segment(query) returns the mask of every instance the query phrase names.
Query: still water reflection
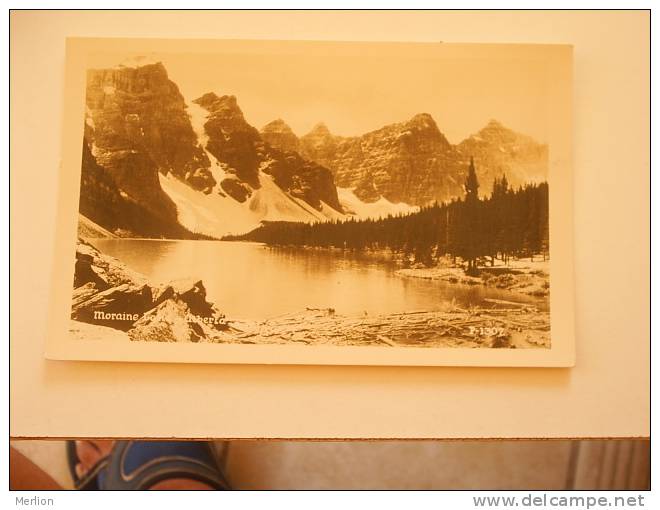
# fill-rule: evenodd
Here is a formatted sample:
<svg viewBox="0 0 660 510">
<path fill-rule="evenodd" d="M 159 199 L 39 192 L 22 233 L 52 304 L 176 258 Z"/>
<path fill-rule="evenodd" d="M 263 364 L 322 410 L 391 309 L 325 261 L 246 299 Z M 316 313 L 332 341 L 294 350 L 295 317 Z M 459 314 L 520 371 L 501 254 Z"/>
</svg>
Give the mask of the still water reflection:
<svg viewBox="0 0 660 510">
<path fill-rule="evenodd" d="M 193 278 L 202 280 L 207 290 L 207 299 L 217 305 L 227 316 L 238 319 L 263 319 L 312 307 L 317 308 L 334 308 L 337 313 L 345 315 L 364 314 L 382 314 L 421 309 L 432 310 L 441 308 L 453 300 L 461 306 L 484 304 L 484 298 L 536 302 L 519 294 L 477 286 L 466 286 L 399 276 L 393 263 L 370 256 L 328 251 L 269 247 L 256 243 L 212 241 L 166 241 L 110 239 L 95 239 L 90 242 L 103 252 L 120 260 L 130 268 L 145 275 L 154 283 L 165 283 L 176 279 Z"/>
</svg>

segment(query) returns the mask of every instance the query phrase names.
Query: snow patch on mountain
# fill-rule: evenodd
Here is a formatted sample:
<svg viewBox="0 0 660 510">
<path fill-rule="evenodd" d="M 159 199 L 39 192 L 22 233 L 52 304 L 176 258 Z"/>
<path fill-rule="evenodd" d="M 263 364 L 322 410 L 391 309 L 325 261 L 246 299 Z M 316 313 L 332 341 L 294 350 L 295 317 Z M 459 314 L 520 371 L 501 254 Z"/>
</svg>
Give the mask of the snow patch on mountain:
<svg viewBox="0 0 660 510">
<path fill-rule="evenodd" d="M 247 202 L 249 210 L 263 221 L 284 221 L 305 222 L 324 221 L 325 217 L 302 200 L 296 199 L 277 186 L 271 176 L 262 173 L 258 174 L 261 187 L 255 191 Z"/>
<path fill-rule="evenodd" d="M 205 130 L 204 125 L 208 121 L 209 112 L 198 104 L 193 102 L 187 102 L 187 111 L 193 130 L 197 136 L 200 144 L 203 148 L 205 148 L 209 138 Z"/>
<path fill-rule="evenodd" d="M 216 183 L 211 193 L 221 192 L 220 183 L 227 177 L 226 164 L 219 162 L 217 158 L 206 149 L 209 138 L 205 130 L 204 126 L 208 119 L 209 112 L 198 104 L 190 101 L 187 106 L 187 111 L 193 130 L 197 137 L 199 145 L 203 149 L 211 164 L 209 169 Z"/>
<path fill-rule="evenodd" d="M 347 214 L 353 215 L 360 219 L 378 219 L 390 215 L 405 214 L 418 211 L 419 207 L 410 205 L 405 203 L 393 203 L 381 196 L 377 201 L 370 203 L 364 202 L 357 197 L 352 189 L 337 187 L 338 194 L 340 202 Z"/>
<path fill-rule="evenodd" d="M 326 202 L 321 201 L 321 213 L 327 220 L 332 221 L 342 221 L 349 218 L 350 215 L 340 213 L 332 207 L 325 203 Z"/>
<path fill-rule="evenodd" d="M 92 116 L 92 112 L 89 107 L 90 106 L 86 106 L 85 118 L 85 122 L 87 126 L 89 126 L 92 130 L 96 128 L 95 127 L 94 121 Z"/>
<path fill-rule="evenodd" d="M 304 201 L 285 192 L 274 183 L 272 177 L 264 173 L 259 173 L 260 188 L 254 191 L 246 202 L 241 203 L 229 196 L 215 192 L 207 194 L 194 190 L 170 173 L 166 175 L 159 174 L 160 185 L 165 192 L 175 203 L 178 211 L 177 220 L 190 231 L 220 238 L 225 235 L 246 233 L 258 227 L 262 221 L 321 222 L 330 219 L 341 219 L 345 217 L 324 203 L 321 210 L 317 211 Z"/>
<path fill-rule="evenodd" d="M 227 234 L 249 232 L 259 225 L 259 220 L 244 209 L 243 205 L 229 197 L 220 195 L 216 193 L 205 194 L 193 189 L 168 172 L 167 176 L 159 173 L 160 184 L 163 190 L 174 202 L 177 208 L 177 219 L 179 223 L 191 231 L 208 235 L 219 238 Z"/>
<path fill-rule="evenodd" d="M 78 218 L 78 233 L 79 237 L 88 238 L 117 238 L 118 236 L 94 222 L 82 214 L 79 213 Z"/>
<path fill-rule="evenodd" d="M 241 202 L 226 193 L 220 184 L 227 179 L 237 180 L 237 176 L 225 163 L 218 160 L 207 148 L 210 138 L 205 128 L 210 116 L 209 110 L 197 102 L 189 101 L 187 105 L 187 114 L 199 145 L 203 149 L 211 164 L 210 171 L 217 184 L 212 191 L 206 194 L 193 189 L 172 174 L 160 175 L 161 187 L 177 206 L 179 222 L 191 231 L 219 238 L 225 235 L 246 233 L 256 228 L 264 221 L 318 222 L 345 218 L 345 216 L 322 201 L 321 210 L 317 210 L 305 201 L 280 188 L 268 172 L 268 167 L 275 162 L 270 158 L 261 162 L 257 171 L 258 187 L 240 181 L 243 185 L 248 186 L 251 192 L 247 200 Z"/>
</svg>

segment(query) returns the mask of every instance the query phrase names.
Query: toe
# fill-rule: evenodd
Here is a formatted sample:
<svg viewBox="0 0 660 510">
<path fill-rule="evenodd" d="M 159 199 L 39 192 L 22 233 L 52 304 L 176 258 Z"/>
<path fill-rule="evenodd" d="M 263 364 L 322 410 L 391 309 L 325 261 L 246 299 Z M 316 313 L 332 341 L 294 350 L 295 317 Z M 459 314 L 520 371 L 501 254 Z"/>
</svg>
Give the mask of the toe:
<svg viewBox="0 0 660 510">
<path fill-rule="evenodd" d="M 97 461 L 102 457 L 102 453 L 96 448 L 92 442 L 88 441 L 76 441 L 76 451 L 79 461 L 80 469 L 84 472 L 92 468 Z"/>
</svg>

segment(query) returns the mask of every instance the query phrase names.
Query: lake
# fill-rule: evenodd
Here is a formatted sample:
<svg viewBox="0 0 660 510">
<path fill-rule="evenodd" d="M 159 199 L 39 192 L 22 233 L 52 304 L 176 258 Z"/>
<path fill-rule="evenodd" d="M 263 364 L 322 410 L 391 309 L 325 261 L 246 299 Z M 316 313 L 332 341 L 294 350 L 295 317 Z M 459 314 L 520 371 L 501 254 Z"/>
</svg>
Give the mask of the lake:
<svg viewBox="0 0 660 510">
<path fill-rule="evenodd" d="M 311 249 L 269 247 L 258 243 L 210 241 L 91 239 L 88 241 L 104 253 L 120 260 L 130 268 L 147 276 L 153 284 L 167 283 L 173 280 L 192 278 L 202 280 L 207 290 L 207 300 L 213 303 L 229 317 L 236 319 L 264 319 L 310 308 L 334 308 L 338 314 L 347 315 L 363 314 L 376 315 L 415 310 L 435 310 L 444 308 L 452 299 L 461 307 L 472 305 L 493 306 L 483 300 L 487 298 L 533 303 L 543 307 L 545 301 L 511 292 L 479 286 L 467 286 L 400 276 L 395 273 L 397 267 L 393 262 L 377 259 L 370 255 Z"/>
</svg>

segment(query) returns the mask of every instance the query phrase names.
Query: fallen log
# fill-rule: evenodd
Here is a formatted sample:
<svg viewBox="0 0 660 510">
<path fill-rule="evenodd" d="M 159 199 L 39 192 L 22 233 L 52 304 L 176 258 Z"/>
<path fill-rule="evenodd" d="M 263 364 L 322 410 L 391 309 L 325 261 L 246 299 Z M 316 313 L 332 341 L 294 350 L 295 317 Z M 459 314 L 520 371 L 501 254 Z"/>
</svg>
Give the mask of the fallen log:
<svg viewBox="0 0 660 510">
<path fill-rule="evenodd" d="M 377 340 L 378 340 L 384 343 L 393 347 L 398 347 L 398 344 L 385 336 L 381 335 L 378 335 L 376 336 Z"/>
<path fill-rule="evenodd" d="M 510 305 L 522 307 L 526 307 L 530 305 L 528 303 L 524 303 L 504 300 L 491 298 L 484 298 L 483 300 L 486 302 L 495 304 L 504 305 Z"/>
</svg>

